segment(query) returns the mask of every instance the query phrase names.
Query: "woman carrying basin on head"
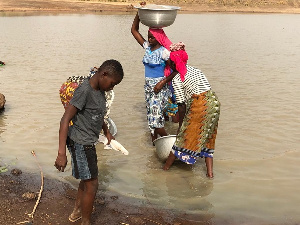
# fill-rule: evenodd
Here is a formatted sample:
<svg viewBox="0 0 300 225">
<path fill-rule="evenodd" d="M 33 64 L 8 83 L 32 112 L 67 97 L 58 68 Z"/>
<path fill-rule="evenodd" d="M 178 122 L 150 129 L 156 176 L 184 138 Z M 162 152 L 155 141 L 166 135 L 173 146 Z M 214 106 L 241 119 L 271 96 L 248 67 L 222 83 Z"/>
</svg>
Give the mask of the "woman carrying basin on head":
<svg viewBox="0 0 300 225">
<path fill-rule="evenodd" d="M 147 110 L 147 115 L 148 125 L 151 133 L 152 141 L 154 141 L 158 136 L 166 136 L 167 134 L 164 128 L 165 121 L 164 114 L 164 110 L 168 103 L 168 101 L 171 96 L 171 92 L 169 88 L 167 83 L 162 86 L 159 93 L 154 93 L 154 88 L 156 84 L 165 78 L 164 73 L 166 66 L 166 62 L 169 58 L 169 47 L 172 43 L 167 37 L 162 29 L 149 29 L 148 34 L 148 41 L 145 40 L 139 31 L 139 26 L 140 20 L 137 12 L 135 17 L 131 28 L 131 32 L 134 37 L 137 41 L 145 50 L 145 54 L 143 58 L 143 63 L 145 67 L 145 83 L 144 87 L 145 91 L 145 98 Z"/>
<path fill-rule="evenodd" d="M 215 93 L 211 90 L 211 86 L 202 71 L 194 67 L 187 65 L 188 56 L 185 50 L 185 45 L 181 42 L 170 46 L 170 66 L 173 71 L 171 75 L 157 84 L 154 89 L 157 94 L 163 85 L 172 80 L 174 90 L 179 110 L 179 128 L 177 138 L 163 169 L 168 170 L 176 158 L 188 164 L 194 164 L 198 157 L 205 158 L 207 170 L 207 177 L 213 178 L 213 157 L 219 117 L 220 115 L 220 103 Z"/>
</svg>

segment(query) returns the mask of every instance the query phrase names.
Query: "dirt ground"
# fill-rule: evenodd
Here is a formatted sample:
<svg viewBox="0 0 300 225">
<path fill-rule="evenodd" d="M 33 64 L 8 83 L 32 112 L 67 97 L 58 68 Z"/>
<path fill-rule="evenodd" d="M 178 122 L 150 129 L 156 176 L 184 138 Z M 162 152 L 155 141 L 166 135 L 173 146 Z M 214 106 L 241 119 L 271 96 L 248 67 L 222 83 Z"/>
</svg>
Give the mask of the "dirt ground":
<svg viewBox="0 0 300 225">
<path fill-rule="evenodd" d="M 3 225 L 29 224 L 44 225 L 80 225 L 80 221 L 74 223 L 68 222 L 68 217 L 73 208 L 76 194 L 76 190 L 70 185 L 56 180 L 45 178 L 41 197 L 33 216 L 33 221 L 32 223 L 28 214 L 32 213 L 37 201 L 41 186 L 41 174 L 28 174 L 22 173 L 20 174 L 12 173 L 15 169 L 6 172 L 0 173 L 0 224 Z M 195 218 L 188 221 L 183 219 L 186 217 L 184 212 L 177 212 L 159 209 L 155 208 L 150 205 L 143 207 L 137 207 L 123 201 L 117 196 L 106 196 L 98 193 L 94 205 L 95 209 L 92 215 L 92 224 L 99 225 L 177 225 L 205 225 L 212 224 L 205 218 Z M 36 198 L 30 198 L 32 193 L 36 194 Z"/>
<path fill-rule="evenodd" d="M 78 13 L 121 12 L 135 12 L 136 10 L 133 6 L 138 5 L 140 1 L 128 0 L 53 0 L 0 0 L 0 12 L 74 12 Z M 151 1 L 147 1 L 148 4 L 160 4 L 181 6 L 180 12 L 184 13 L 211 12 L 242 12 L 251 13 L 255 12 L 282 13 L 300 13 L 300 0 L 267 0 L 269 1 L 261 0 L 153 0 Z"/>
</svg>

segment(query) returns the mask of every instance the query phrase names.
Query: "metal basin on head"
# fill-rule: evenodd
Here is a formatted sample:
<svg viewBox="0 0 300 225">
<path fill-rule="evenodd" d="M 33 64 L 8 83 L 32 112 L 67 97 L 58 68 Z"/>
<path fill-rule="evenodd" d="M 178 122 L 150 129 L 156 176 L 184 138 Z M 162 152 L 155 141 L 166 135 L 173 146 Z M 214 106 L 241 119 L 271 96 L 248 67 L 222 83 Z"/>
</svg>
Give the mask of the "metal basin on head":
<svg viewBox="0 0 300 225">
<path fill-rule="evenodd" d="M 181 9 L 179 8 L 181 7 L 173 6 L 161 5 L 157 5 L 151 4 L 153 5 L 137 6 L 135 7 L 138 8 L 138 13 L 140 20 L 141 23 L 151 28 L 161 28 L 169 26 L 173 24 L 177 15 L 177 10 Z"/>
</svg>

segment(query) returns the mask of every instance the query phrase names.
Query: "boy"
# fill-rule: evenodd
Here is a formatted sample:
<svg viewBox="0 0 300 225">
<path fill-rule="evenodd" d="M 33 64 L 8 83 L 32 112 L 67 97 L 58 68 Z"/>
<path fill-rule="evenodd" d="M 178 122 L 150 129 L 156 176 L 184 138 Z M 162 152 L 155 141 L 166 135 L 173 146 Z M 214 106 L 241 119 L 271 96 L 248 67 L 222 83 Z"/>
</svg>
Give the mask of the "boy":
<svg viewBox="0 0 300 225">
<path fill-rule="evenodd" d="M 121 64 L 115 60 L 107 60 L 101 65 L 96 73 L 91 78 L 87 79 L 75 90 L 74 95 L 70 102 L 69 106 L 66 107 L 64 115 L 61 119 L 59 133 L 59 144 L 58 155 L 54 165 L 58 170 L 63 172 L 67 164 L 66 147 L 67 146 L 72 158 L 72 174 L 76 179 L 80 179 L 75 205 L 73 211 L 69 217 L 70 222 L 75 222 L 82 218 L 82 225 L 90 225 L 91 216 L 93 204 L 98 187 L 98 174 L 97 157 L 95 147 L 97 141 L 101 130 L 103 129 L 104 133 L 108 140 L 108 144 L 113 137 L 110 133 L 107 126 L 104 122 L 104 117 L 106 108 L 105 95 L 105 91 L 111 90 L 122 81 L 124 74 Z M 73 125 L 69 127 L 69 123 L 72 119 Z"/>
</svg>

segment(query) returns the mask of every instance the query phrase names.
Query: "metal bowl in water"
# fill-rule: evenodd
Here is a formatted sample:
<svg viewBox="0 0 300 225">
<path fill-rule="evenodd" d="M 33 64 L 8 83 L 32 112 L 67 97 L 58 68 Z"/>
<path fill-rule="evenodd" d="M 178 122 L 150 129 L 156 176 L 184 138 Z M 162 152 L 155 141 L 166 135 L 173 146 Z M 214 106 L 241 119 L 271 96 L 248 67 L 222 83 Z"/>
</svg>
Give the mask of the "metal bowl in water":
<svg viewBox="0 0 300 225">
<path fill-rule="evenodd" d="M 157 138 L 154 142 L 156 149 L 157 155 L 160 160 L 165 161 L 168 157 L 172 148 L 173 144 L 174 144 L 176 139 L 176 135 L 167 135 L 169 136 L 165 136 Z"/>
<path fill-rule="evenodd" d="M 151 4 L 151 5 L 140 6 L 136 6 L 137 9 L 138 7 L 138 13 L 141 23 L 151 28 L 161 28 L 169 26 L 173 24 L 177 15 L 177 11 L 181 8 L 176 6 L 158 5 Z"/>
</svg>

